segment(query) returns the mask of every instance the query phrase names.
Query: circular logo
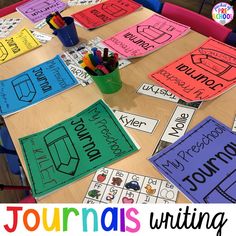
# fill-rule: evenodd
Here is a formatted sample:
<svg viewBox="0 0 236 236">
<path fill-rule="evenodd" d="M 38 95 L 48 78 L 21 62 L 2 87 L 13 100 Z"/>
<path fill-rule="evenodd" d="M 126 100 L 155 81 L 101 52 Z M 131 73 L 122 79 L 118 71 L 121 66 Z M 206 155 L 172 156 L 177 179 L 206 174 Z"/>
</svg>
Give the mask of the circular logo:
<svg viewBox="0 0 236 236">
<path fill-rule="evenodd" d="M 234 16 L 234 11 L 233 6 L 232 6 L 229 4 L 224 2 L 220 2 L 213 7 L 212 12 L 212 17 L 216 22 L 222 24 L 220 25 L 224 25 L 227 24 L 233 20 Z"/>
</svg>

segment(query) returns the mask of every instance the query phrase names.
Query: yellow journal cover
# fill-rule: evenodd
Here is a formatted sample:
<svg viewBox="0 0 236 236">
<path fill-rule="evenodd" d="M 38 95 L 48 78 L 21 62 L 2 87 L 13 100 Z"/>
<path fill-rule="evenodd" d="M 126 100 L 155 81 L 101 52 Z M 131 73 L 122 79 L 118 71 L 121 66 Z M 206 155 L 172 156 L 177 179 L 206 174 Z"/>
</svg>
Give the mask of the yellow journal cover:
<svg viewBox="0 0 236 236">
<path fill-rule="evenodd" d="M 11 36 L 0 40 L 0 64 L 1 64 L 24 53 L 41 46 L 40 42 L 34 37 L 28 29 L 24 28 L 19 32 Z"/>
</svg>

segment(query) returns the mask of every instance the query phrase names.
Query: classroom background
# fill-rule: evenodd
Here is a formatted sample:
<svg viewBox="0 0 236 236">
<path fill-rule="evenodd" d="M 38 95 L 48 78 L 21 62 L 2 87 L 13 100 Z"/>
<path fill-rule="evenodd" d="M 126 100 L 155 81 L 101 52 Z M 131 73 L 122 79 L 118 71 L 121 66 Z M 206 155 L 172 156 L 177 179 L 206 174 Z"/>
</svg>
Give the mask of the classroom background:
<svg viewBox="0 0 236 236">
<path fill-rule="evenodd" d="M 218 2 L 222 2 L 218 0 L 217 1 L 215 0 L 168 0 L 168 2 L 173 3 L 196 12 L 200 12 L 203 15 L 207 17 L 211 18 L 211 12 L 213 5 L 214 5 Z M 0 8 L 2 8 L 18 2 L 21 0 L 1 0 L 0 3 Z M 235 19 L 226 26 L 232 28 L 235 28 L 236 26 L 236 21 Z M 165 2 L 165 0 L 161 1 L 164 2 Z"/>
</svg>

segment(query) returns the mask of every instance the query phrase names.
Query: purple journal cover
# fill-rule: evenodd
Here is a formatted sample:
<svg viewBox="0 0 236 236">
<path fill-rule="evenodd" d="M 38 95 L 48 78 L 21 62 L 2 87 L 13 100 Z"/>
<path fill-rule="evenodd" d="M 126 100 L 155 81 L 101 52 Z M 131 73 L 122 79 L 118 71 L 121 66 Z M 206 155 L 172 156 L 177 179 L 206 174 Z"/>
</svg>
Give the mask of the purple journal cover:
<svg viewBox="0 0 236 236">
<path fill-rule="evenodd" d="M 158 170 L 187 196 L 193 203 L 236 203 L 236 133 L 233 132 L 226 126 L 212 117 L 208 117 L 174 143 L 152 157 L 149 160 Z"/>
<path fill-rule="evenodd" d="M 60 0 L 32 0 L 28 2 L 18 7 L 17 6 L 17 10 L 23 14 L 23 15 L 29 19 L 34 23 L 36 23 L 41 20 L 46 19 L 46 18 L 50 13 L 58 11 L 60 11 L 64 10 L 67 6 L 68 5 Z"/>
</svg>

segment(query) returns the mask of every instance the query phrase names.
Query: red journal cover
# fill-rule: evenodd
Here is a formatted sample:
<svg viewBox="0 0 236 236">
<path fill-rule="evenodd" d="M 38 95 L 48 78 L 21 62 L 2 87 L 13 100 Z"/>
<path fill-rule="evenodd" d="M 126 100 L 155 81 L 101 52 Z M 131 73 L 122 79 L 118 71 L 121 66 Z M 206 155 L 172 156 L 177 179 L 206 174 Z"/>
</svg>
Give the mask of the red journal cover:
<svg viewBox="0 0 236 236">
<path fill-rule="evenodd" d="M 93 29 L 104 25 L 116 19 L 129 14 L 133 12 L 142 6 L 132 0 L 108 0 L 108 1 L 101 3 L 91 7 L 87 8 L 72 15 L 75 20 L 83 26 L 88 29 Z"/>
</svg>

